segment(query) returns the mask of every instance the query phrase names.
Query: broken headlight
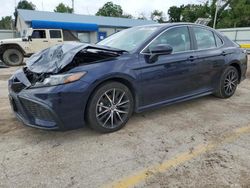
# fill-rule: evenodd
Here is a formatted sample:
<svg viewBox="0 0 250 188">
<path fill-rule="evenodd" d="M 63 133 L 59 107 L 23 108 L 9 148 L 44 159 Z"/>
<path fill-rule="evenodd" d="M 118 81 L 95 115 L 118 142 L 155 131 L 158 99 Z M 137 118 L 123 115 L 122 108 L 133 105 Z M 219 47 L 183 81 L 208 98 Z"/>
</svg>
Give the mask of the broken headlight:
<svg viewBox="0 0 250 188">
<path fill-rule="evenodd" d="M 40 87 L 53 86 L 57 85 L 70 83 L 76 81 L 80 79 L 85 75 L 86 75 L 87 72 L 81 72 L 77 73 L 62 74 L 58 75 L 52 75 L 46 78 L 41 82 L 37 82 L 34 86 L 35 87 Z"/>
</svg>

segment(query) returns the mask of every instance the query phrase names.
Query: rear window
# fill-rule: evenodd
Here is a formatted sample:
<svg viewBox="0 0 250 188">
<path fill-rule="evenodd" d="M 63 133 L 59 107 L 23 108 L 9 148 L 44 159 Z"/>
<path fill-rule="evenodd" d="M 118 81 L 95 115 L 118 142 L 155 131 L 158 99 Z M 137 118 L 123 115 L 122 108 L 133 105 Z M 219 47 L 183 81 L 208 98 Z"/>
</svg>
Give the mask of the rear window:
<svg viewBox="0 0 250 188">
<path fill-rule="evenodd" d="M 218 38 L 220 37 L 216 34 L 214 34 L 216 42 L 217 47 L 221 47 L 223 44 L 223 42 L 221 38 Z"/>
<path fill-rule="evenodd" d="M 209 30 L 203 28 L 195 27 L 193 29 L 197 43 L 197 46 L 198 50 L 213 48 L 217 47 L 216 46 L 215 38 L 213 32 Z"/>
<path fill-rule="evenodd" d="M 50 38 L 62 38 L 61 33 L 61 31 L 59 30 L 51 30 L 49 32 L 50 34 Z"/>
</svg>

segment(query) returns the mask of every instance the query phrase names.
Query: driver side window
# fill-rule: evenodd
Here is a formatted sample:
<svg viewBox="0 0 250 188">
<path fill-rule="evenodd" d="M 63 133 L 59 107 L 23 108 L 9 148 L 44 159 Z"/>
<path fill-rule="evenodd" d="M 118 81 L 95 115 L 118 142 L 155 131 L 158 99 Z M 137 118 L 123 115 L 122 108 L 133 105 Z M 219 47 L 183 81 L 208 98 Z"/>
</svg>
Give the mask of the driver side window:
<svg viewBox="0 0 250 188">
<path fill-rule="evenodd" d="M 32 38 L 35 39 L 39 39 L 46 38 L 46 35 L 45 30 L 34 30 L 32 34 Z"/>
<path fill-rule="evenodd" d="M 191 43 L 188 28 L 185 26 L 181 27 L 178 27 L 170 29 L 165 32 L 156 38 L 148 47 L 146 51 L 149 52 L 151 51 L 152 47 L 154 47 L 160 44 L 166 44 L 170 45 L 173 49 L 173 53 L 178 52 L 182 52 L 191 50 Z"/>
</svg>

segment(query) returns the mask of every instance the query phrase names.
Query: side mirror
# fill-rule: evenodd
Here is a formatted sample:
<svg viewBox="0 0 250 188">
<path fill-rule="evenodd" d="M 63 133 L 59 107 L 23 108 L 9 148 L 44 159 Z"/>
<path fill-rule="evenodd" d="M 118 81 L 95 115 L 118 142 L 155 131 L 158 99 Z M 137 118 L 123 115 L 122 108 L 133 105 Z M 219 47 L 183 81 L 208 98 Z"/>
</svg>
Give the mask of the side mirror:
<svg viewBox="0 0 250 188">
<path fill-rule="evenodd" d="M 170 45 L 166 44 L 160 44 L 158 45 L 157 45 L 149 49 L 151 54 L 149 58 L 149 63 L 153 63 L 157 61 L 158 60 L 158 56 L 163 55 L 168 55 L 172 53 L 173 52 L 173 48 Z"/>
<path fill-rule="evenodd" d="M 32 41 L 32 38 L 29 34 L 28 39 L 28 41 Z"/>
</svg>

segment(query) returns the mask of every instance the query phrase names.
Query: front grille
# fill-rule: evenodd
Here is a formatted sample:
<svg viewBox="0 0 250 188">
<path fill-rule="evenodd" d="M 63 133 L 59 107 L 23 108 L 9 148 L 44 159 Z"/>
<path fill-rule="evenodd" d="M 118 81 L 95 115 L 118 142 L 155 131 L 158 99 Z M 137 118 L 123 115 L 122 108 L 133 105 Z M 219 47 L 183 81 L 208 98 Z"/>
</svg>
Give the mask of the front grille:
<svg viewBox="0 0 250 188">
<path fill-rule="evenodd" d="M 39 104 L 26 99 L 23 99 L 22 97 L 21 102 L 24 106 L 24 107 L 28 114 L 30 114 L 33 118 L 37 118 L 41 120 L 50 121 L 54 121 L 54 119 L 52 113 L 47 109 L 41 105 Z"/>
</svg>

